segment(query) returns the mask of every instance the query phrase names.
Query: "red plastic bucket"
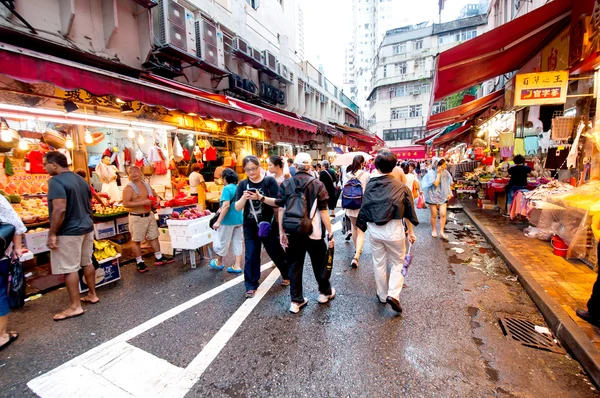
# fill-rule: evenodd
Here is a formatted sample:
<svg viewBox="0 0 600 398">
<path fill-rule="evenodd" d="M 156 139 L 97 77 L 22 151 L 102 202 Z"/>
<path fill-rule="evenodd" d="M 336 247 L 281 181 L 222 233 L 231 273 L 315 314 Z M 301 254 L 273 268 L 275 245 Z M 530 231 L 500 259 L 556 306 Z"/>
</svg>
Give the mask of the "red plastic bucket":
<svg viewBox="0 0 600 398">
<path fill-rule="evenodd" d="M 565 257 L 566 257 L 568 248 L 568 245 L 558 236 L 553 236 L 551 242 L 551 244 L 554 250 L 554 254 L 558 256 Z"/>
</svg>

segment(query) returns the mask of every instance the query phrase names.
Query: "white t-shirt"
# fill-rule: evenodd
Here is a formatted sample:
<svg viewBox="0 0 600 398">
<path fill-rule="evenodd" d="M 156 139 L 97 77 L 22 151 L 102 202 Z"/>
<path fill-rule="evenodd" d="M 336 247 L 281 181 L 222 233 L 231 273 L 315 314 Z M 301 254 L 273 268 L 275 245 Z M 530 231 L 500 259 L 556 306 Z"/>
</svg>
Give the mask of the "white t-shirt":
<svg viewBox="0 0 600 398">
<path fill-rule="evenodd" d="M 406 184 L 412 193 L 413 190 L 415 180 L 416 182 L 417 177 L 412 173 L 407 173 L 409 174 L 405 174 L 407 182 L 406 183 Z"/>
<path fill-rule="evenodd" d="M 368 230 L 370 233 L 372 238 L 374 239 L 392 241 L 399 241 L 405 239 L 405 231 L 403 223 L 402 225 L 402 220 L 394 219 L 385 224 L 386 225 L 379 226 L 371 222 L 367 223 Z"/>
<path fill-rule="evenodd" d="M 190 174 L 189 179 L 190 190 L 190 194 L 198 194 L 198 187 L 204 180 L 203 176 L 199 173 L 194 171 Z"/>
</svg>

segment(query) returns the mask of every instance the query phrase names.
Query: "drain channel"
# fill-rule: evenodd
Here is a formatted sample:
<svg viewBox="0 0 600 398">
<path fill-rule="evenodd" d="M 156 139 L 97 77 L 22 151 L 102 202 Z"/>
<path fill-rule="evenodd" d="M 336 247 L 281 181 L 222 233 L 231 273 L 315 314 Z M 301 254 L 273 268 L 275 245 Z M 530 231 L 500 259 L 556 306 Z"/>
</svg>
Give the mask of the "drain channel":
<svg viewBox="0 0 600 398">
<path fill-rule="evenodd" d="M 498 319 L 503 332 L 508 338 L 530 348 L 534 348 L 560 354 L 565 354 L 566 352 L 558 342 L 553 334 L 549 335 L 540 333 L 535 330 L 535 324 L 527 319 L 509 316 L 499 316 Z"/>
</svg>

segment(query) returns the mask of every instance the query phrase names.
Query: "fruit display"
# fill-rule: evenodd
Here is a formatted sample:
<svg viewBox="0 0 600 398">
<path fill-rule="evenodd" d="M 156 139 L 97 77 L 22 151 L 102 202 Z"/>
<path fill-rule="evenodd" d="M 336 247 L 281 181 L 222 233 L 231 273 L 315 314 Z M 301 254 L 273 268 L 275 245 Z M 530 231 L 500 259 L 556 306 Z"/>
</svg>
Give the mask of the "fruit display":
<svg viewBox="0 0 600 398">
<path fill-rule="evenodd" d="M 115 257 L 118 253 L 113 242 L 106 240 L 98 241 L 94 239 L 94 257 L 99 261 L 106 260 L 104 259 Z"/>
<path fill-rule="evenodd" d="M 17 195 L 8 195 L 8 198 L 16 212 L 25 224 L 30 224 L 38 222 L 44 222 L 48 221 L 49 215 L 47 204 L 47 200 L 45 197 L 41 198 L 36 198 L 22 199 Z M 18 198 L 19 202 L 16 201 Z"/>
<path fill-rule="evenodd" d="M 193 209 L 186 210 L 180 213 L 175 210 L 171 215 L 171 219 L 178 220 L 188 220 L 211 216 L 210 210 L 203 210 L 192 208 Z"/>
<path fill-rule="evenodd" d="M 47 181 L 41 180 L 35 180 L 33 181 L 14 181 L 7 184 L 0 183 L 0 189 L 7 194 L 11 195 L 12 194 L 27 195 L 32 194 L 43 194 L 48 193 L 48 185 Z M 17 162 L 19 160 L 15 160 L 13 167 L 18 167 Z"/>
<path fill-rule="evenodd" d="M 112 203 L 111 202 L 108 206 L 104 206 L 100 204 L 94 204 L 93 207 L 94 216 L 98 216 L 103 217 L 118 215 L 122 214 L 127 213 L 127 209 L 124 206 Z"/>
<path fill-rule="evenodd" d="M 40 227 L 33 229 L 33 228 L 27 231 L 26 234 L 32 234 L 47 231 L 48 229 L 49 228 L 45 228 Z"/>
</svg>

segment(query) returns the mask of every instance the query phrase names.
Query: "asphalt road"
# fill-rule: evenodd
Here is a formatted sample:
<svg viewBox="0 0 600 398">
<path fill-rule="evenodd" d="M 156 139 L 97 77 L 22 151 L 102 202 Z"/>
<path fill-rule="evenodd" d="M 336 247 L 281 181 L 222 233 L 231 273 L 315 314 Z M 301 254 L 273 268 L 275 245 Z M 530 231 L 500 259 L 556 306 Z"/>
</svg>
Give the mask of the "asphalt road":
<svg viewBox="0 0 600 398">
<path fill-rule="evenodd" d="M 278 285 L 277 271 L 270 267 L 263 272 L 263 285 L 255 299 L 245 300 L 243 282 L 237 276 L 213 270 L 205 265 L 193 269 L 179 261 L 164 267 L 151 267 L 151 272 L 138 275 L 133 264 L 122 267 L 122 281 L 99 288 L 101 303 L 88 306 L 84 317 L 56 323 L 51 317 L 67 303 L 64 289 L 48 293 L 10 315 L 9 328 L 20 331 L 20 339 L 0 354 L 0 397 L 35 397 L 28 384 L 43 396 L 97 396 L 126 397 L 137 396 L 292 397 L 478 396 L 503 396 L 586 397 L 598 394 L 578 363 L 566 355 L 523 346 L 507 339 L 499 325 L 498 315 L 520 316 L 544 327 L 540 313 L 501 259 L 460 212 L 448 226 L 450 241 L 431 238 L 427 211 L 419 210 L 418 242 L 413 249 L 413 261 L 400 299 L 405 312 L 400 316 L 376 300 L 369 237 L 358 269 L 349 268 L 353 247 L 336 232 L 336 254 L 332 282 L 338 296 L 325 306 L 316 303 L 317 288 L 309 265 L 305 271 L 305 295 L 311 302 L 297 315 L 289 314 L 289 289 Z M 270 260 L 263 254 L 263 265 Z"/>
</svg>

